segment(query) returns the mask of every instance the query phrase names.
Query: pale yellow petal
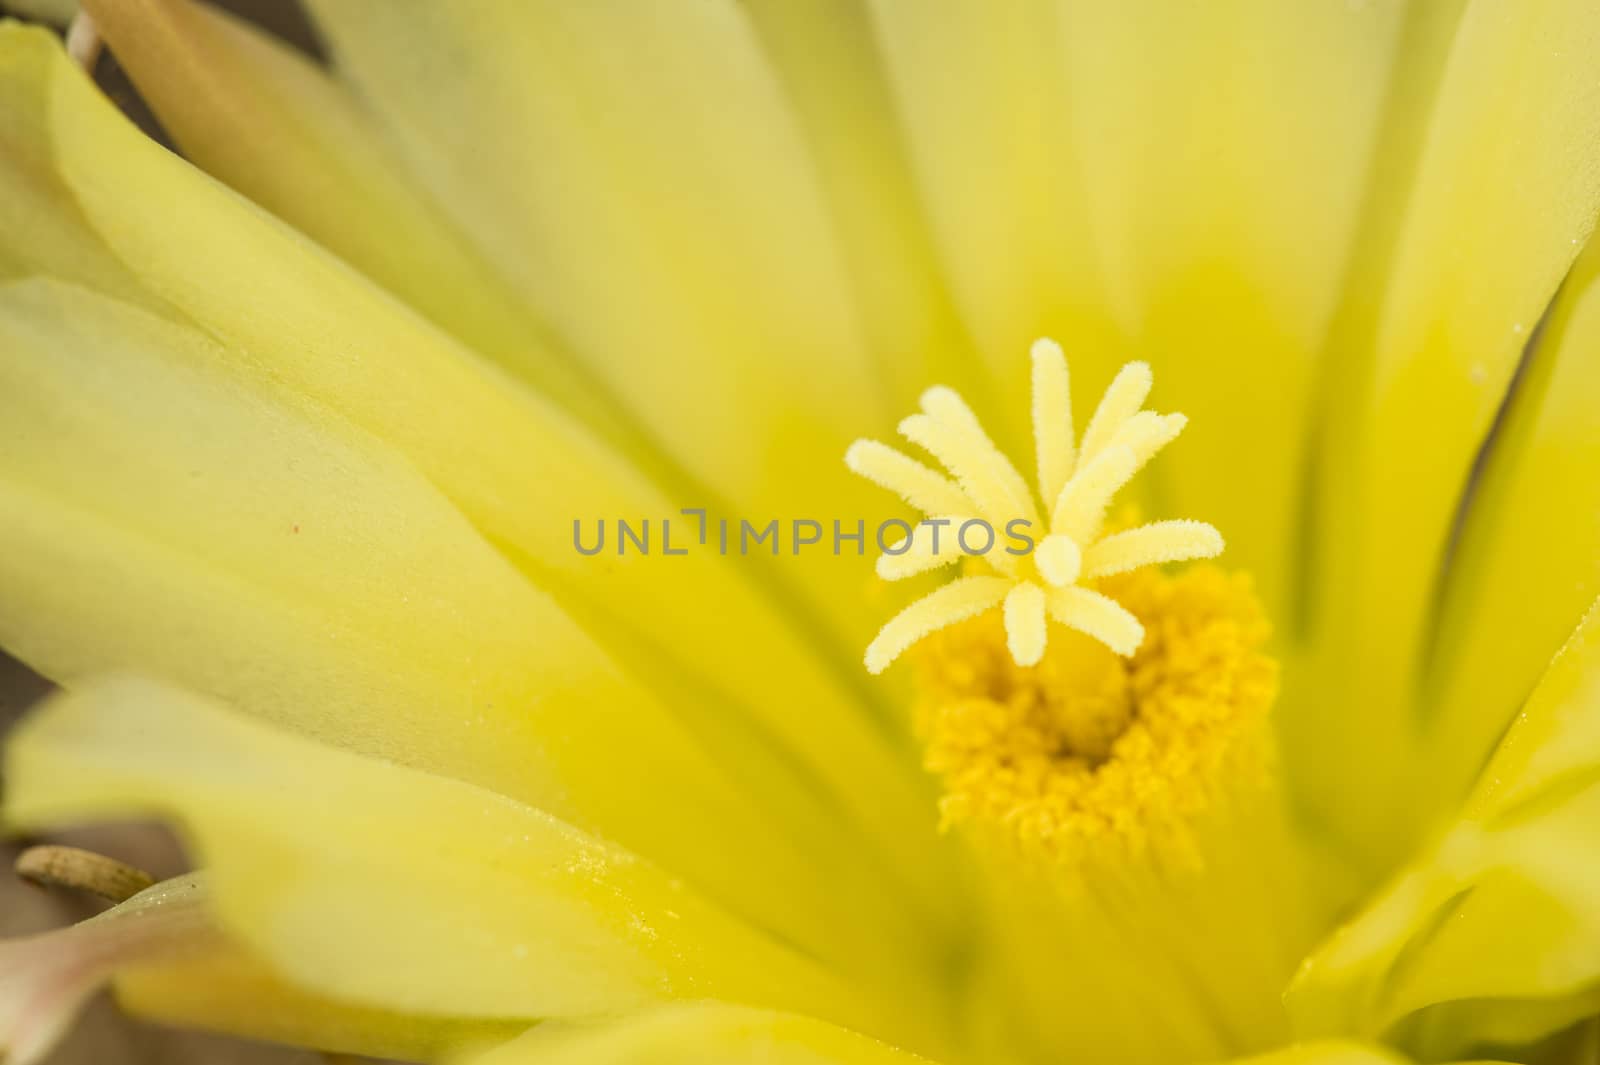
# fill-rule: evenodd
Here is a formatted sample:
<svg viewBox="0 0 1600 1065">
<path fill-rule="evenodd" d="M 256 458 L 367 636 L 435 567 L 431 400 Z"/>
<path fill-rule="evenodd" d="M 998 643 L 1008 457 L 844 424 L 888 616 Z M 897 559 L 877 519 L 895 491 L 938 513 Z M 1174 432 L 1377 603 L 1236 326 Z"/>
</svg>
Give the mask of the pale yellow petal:
<svg viewBox="0 0 1600 1065">
<path fill-rule="evenodd" d="M 1344 369 L 1358 381 L 1347 393 L 1360 402 L 1339 416 L 1351 422 L 1344 459 L 1354 470 L 1342 496 L 1327 498 L 1321 512 L 1337 523 L 1320 538 L 1327 555 L 1318 628 L 1336 649 L 1328 674 L 1355 679 L 1336 709 L 1307 700 L 1308 712 L 1286 722 L 1293 768 L 1323 815 L 1382 864 L 1397 858 L 1440 810 L 1428 796 L 1399 798 L 1391 787 L 1347 789 L 1349 767 L 1360 764 L 1367 779 L 1406 787 L 1430 707 L 1411 698 L 1430 637 L 1438 581 L 1463 497 L 1519 359 L 1591 229 L 1600 205 L 1600 99 L 1590 58 L 1600 46 L 1600 10 L 1586 0 L 1478 0 L 1463 15 L 1424 126 L 1411 134 L 1424 142 L 1393 243 L 1373 322 L 1373 362 L 1357 355 Z"/>
<path fill-rule="evenodd" d="M 1600 876 L 1600 788 L 1595 785 L 1600 764 L 1600 608 L 1597 604 L 1546 673 L 1490 763 L 1461 818 L 1306 962 L 1287 1001 L 1301 1031 L 1309 1033 L 1362 1032 L 1376 1035 L 1417 1012 L 1454 1003 L 1475 1018 L 1469 1027 L 1428 1031 L 1431 1046 L 1440 1054 L 1459 1053 L 1472 1033 L 1515 1030 L 1527 1041 L 1568 1024 L 1600 980 L 1600 908 L 1593 888 Z"/>
<path fill-rule="evenodd" d="M 1075 380 L 1103 384 L 1119 362 L 1089 214 L 1081 209 L 1084 193 L 1080 164 L 1066 127 L 1065 67 L 1058 48 L 1058 19 L 1054 3 L 1030 0 L 1000 4 L 929 4 L 919 0 L 873 0 L 867 5 L 911 164 L 917 194 L 929 217 L 939 264 L 976 349 L 975 358 L 995 382 L 979 407 L 1001 446 L 1017 456 L 1031 451 L 1030 427 L 1013 413 L 1028 409 L 1029 366 L 1022 355 L 1041 335 L 1056 339 L 1072 353 Z"/>
<path fill-rule="evenodd" d="M 612 439 L 638 450 L 643 446 L 625 427 L 603 393 L 575 367 L 548 332 L 406 174 L 400 160 L 357 98 L 309 59 L 214 6 L 186 0 L 96 0 L 85 5 L 107 44 L 186 157 L 314 238 L 477 349 L 515 370 Z"/>
<path fill-rule="evenodd" d="M 902 923 L 897 873 L 861 862 L 862 844 L 766 791 L 749 791 L 708 757 L 688 728 L 502 557 L 408 463 L 325 409 L 281 392 L 244 390 L 220 368 L 230 355 L 201 333 L 57 282 L 15 282 L 0 289 L 0 642 L 44 673 L 67 684 L 104 670 L 135 669 L 227 699 L 248 711 L 334 743 L 484 785 L 630 845 L 750 915 L 756 912 L 824 957 L 894 964 L 873 928 L 914 946 L 920 930 Z M 766 857 L 746 864 L 726 861 L 726 840 L 743 836 Z M 854 881 L 853 898 L 839 904 L 839 875 Z"/>
<path fill-rule="evenodd" d="M 1122 344 L 1116 358 L 1149 360 L 1164 394 L 1193 419 L 1191 435 L 1165 468 L 1157 492 L 1165 510 L 1205 516 L 1228 534 L 1234 564 L 1252 571 L 1272 617 L 1287 614 L 1320 358 L 1369 185 L 1390 178 L 1375 150 L 1391 73 L 1410 60 L 1398 49 L 1407 4 L 1238 0 L 1198 6 L 1063 0 L 1057 37 L 1068 135 L 1081 174 L 1075 203 L 1091 232 L 1106 301 L 1116 312 Z"/>
<path fill-rule="evenodd" d="M 953 304 L 933 249 L 933 238 L 911 175 L 897 112 L 872 30 L 870 10 L 858 0 L 817 0 L 801 4 L 785 0 L 746 0 L 743 6 L 787 92 L 832 215 L 864 333 L 876 360 L 885 370 L 892 410 L 907 409 L 930 381 L 945 381 L 969 397 L 982 395 L 991 385 Z"/>
<path fill-rule="evenodd" d="M 569 5 L 500 0 L 403 10 L 385 0 L 340 0 L 308 4 L 340 69 L 384 122 L 416 174 L 497 267 L 710 499 L 752 516 L 870 513 L 871 492 L 828 461 L 860 433 L 886 427 L 889 400 L 852 299 L 846 265 L 801 129 L 751 22 L 734 0 L 662 6 L 614 0 Z M 839 631 L 842 646 L 855 646 L 871 626 L 852 605 L 868 570 L 830 557 L 789 559 L 777 568 L 791 593 Z"/>
<path fill-rule="evenodd" d="M 511 1038 L 526 1025 L 520 1020 L 467 1019 L 357 1005 L 317 994 L 290 982 L 228 936 L 216 933 L 205 950 L 130 967 L 115 976 L 112 987 L 119 1008 L 146 1020 L 187 1029 L 212 1032 L 336 1053 L 406 1061 L 436 1061 L 458 1049 Z"/>
<path fill-rule="evenodd" d="M 1571 620 L 1600 594 L 1600 320 L 1600 243 L 1590 242 L 1544 327 L 1469 506 L 1453 557 L 1446 596 L 1437 607 L 1440 631 L 1430 657 L 1426 700 L 1429 706 L 1426 786 L 1440 792 L 1442 801 L 1463 793 L 1511 715 L 1567 635 Z"/>
<path fill-rule="evenodd" d="M 848 835 L 859 824 L 873 854 L 892 854 L 896 877 L 930 910 L 950 906 L 915 765 L 900 752 L 887 711 L 864 697 L 854 650 L 819 651 L 814 624 L 796 617 L 794 601 L 772 597 L 755 561 L 698 551 L 687 558 L 588 558 L 574 549 L 572 522 L 644 516 L 674 520 L 673 536 L 682 544 L 698 523 L 677 510 L 715 501 L 664 492 L 546 401 L 519 388 L 335 260 L 146 140 L 91 88 L 45 33 L 11 27 L 0 30 L 0 136 L 16 160 L 29 217 L 42 216 L 79 244 L 37 238 L 39 223 L 0 230 L 0 270 L 61 276 L 179 312 L 222 342 L 207 360 L 244 390 L 280 389 L 343 417 L 396 450 L 479 530 L 611 652 L 666 691 L 673 710 L 744 784 L 790 812 L 791 825 L 808 824 L 812 845 L 857 852 Z M 858 583 L 869 579 L 870 560 L 816 555 L 840 579 L 859 568 Z M 772 699 L 772 677 L 783 676 L 786 700 Z"/>
<path fill-rule="evenodd" d="M 764 1065 L 930 1065 L 926 1059 L 813 1018 L 744 1008 L 717 1002 L 664 1008 L 598 1025 L 551 1024 L 538 1026 L 520 1038 L 484 1054 L 464 1058 L 455 1065 L 747 1065 L 758 1061 Z"/>
<path fill-rule="evenodd" d="M 1243 1058 L 1231 1059 L 1229 1065 L 1404 1065 L 1406 1059 L 1388 1048 L 1377 1044 L 1330 1040 L 1302 1043 Z"/>
<path fill-rule="evenodd" d="M 555 1018 L 609 1015 L 659 1002 L 713 995 L 748 1004 L 806 1012 L 884 1030 L 886 1013 L 860 988 L 848 988 L 818 964 L 714 905 L 688 885 L 624 850 L 539 811 L 479 788 L 295 738 L 176 690 L 125 679 L 53 699 L 15 735 L 6 752 L 7 814 L 11 825 L 33 827 L 132 813 L 174 817 L 208 869 L 220 925 L 298 986 L 357 1004 L 467 1018 Z"/>
</svg>

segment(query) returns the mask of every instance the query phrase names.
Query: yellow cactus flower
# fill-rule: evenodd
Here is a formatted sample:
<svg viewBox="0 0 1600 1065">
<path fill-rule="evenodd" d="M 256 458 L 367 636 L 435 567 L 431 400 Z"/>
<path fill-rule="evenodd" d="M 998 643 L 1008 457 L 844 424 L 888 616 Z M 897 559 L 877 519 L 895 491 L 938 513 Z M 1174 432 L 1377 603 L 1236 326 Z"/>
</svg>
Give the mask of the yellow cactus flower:
<svg viewBox="0 0 1600 1065">
<path fill-rule="evenodd" d="M 1590 1060 L 1600 1024 L 1600 209 L 1600 9 L 1590 0 L 1016 0 L 464 0 L 307 0 L 325 64 L 198 0 L 84 0 L 69 32 L 0 23 L 0 647 L 62 687 L 5 741 L 3 819 L 11 832 L 152 816 L 178 829 L 197 871 L 156 885 L 88 857 L 51 875 L 124 900 L 85 923 L 0 943 L 0 1049 L 10 1065 L 40 1062 L 100 986 L 138 1017 L 327 1051 L 461 1065 L 1253 1062 L 1258 1065 Z M 178 152 L 140 132 L 80 68 L 102 46 L 128 73 Z"/>
</svg>

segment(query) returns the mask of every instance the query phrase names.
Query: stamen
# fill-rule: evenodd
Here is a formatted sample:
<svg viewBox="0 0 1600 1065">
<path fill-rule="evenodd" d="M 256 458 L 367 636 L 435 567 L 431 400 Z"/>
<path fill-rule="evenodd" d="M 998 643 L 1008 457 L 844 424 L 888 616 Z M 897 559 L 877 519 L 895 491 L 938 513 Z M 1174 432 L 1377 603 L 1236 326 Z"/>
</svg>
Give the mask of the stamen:
<svg viewBox="0 0 1600 1065">
<path fill-rule="evenodd" d="M 913 507 L 928 515 L 965 513 L 975 510 L 975 506 L 954 482 L 897 450 L 877 441 L 863 439 L 852 444 L 845 454 L 846 466 L 853 472 L 898 495 Z"/>
<path fill-rule="evenodd" d="M 953 428 L 960 435 L 968 461 L 980 466 L 985 475 L 997 483 L 1009 503 L 1007 511 L 1010 516 L 1033 516 L 1033 501 L 1026 482 L 1016 468 L 984 431 L 976 416 L 958 394 L 948 388 L 937 386 L 924 391 L 920 401 L 925 412 L 936 420 Z"/>
<path fill-rule="evenodd" d="M 1098 592 L 1076 586 L 1051 590 L 1047 599 L 1048 609 L 1051 616 L 1063 624 L 1098 640 L 1120 655 L 1131 656 L 1143 641 L 1144 630 L 1137 618 L 1114 600 Z"/>
<path fill-rule="evenodd" d="M 1135 473 L 1151 460 L 1159 451 L 1178 436 L 1187 425 L 1187 419 L 1181 414 L 1158 415 L 1153 412 L 1140 411 L 1127 419 L 1111 440 L 1113 444 L 1129 447 L 1135 458 Z"/>
<path fill-rule="evenodd" d="M 1141 361 L 1124 366 L 1107 389 L 1078 447 L 1074 450 L 1069 369 L 1060 347 L 1043 338 L 1032 346 L 1032 416 L 1040 493 L 1035 496 L 1010 460 L 996 447 L 966 403 L 950 388 L 932 387 L 921 396 L 922 412 L 903 419 L 898 431 L 940 461 L 953 480 L 879 442 L 858 440 L 845 453 L 849 469 L 896 493 L 927 516 L 948 522 L 941 530 L 920 527 L 877 562 L 878 575 L 895 581 L 963 561 L 968 575 L 905 609 L 884 627 L 867 651 L 868 670 L 877 674 L 908 647 L 934 631 L 1004 603 L 1008 647 L 1018 665 L 1037 663 L 1045 651 L 1049 618 L 1096 638 L 1123 656 L 1133 654 L 1143 638 L 1143 629 L 1129 612 L 1084 582 L 1147 565 L 1215 556 L 1223 547 L 1217 530 L 1200 522 L 1166 522 L 1101 539 L 1111 498 L 1186 427 L 1184 416 L 1140 410 L 1152 386 L 1151 368 Z M 1007 534 L 1020 521 L 1035 546 L 1032 556 L 1020 557 L 1002 550 L 968 558 L 956 540 L 960 524 L 976 518 Z M 1048 526 L 1039 531 L 1040 502 L 1050 505 Z"/>
<path fill-rule="evenodd" d="M 1207 523 L 1179 519 L 1152 523 L 1105 537 L 1091 547 L 1084 561 L 1084 570 L 1088 577 L 1103 577 L 1169 561 L 1208 558 L 1221 554 L 1224 542 L 1216 529 Z"/>
<path fill-rule="evenodd" d="M 1126 420 L 1140 410 L 1153 385 L 1153 375 L 1148 363 L 1134 362 L 1124 366 L 1108 388 L 1092 417 L 1084 435 L 1079 462 L 1083 463 L 1092 459 L 1103 447 L 1107 446 Z"/>
<path fill-rule="evenodd" d="M 1036 666 L 1045 652 L 1047 638 L 1046 595 L 1038 586 L 1024 581 L 1014 586 L 1004 601 L 1004 616 L 1009 650 L 1015 662 L 1022 667 Z"/>
<path fill-rule="evenodd" d="M 1247 578 L 1201 564 L 1174 576 L 1147 569 L 1107 581 L 1119 601 L 1080 586 L 1042 591 L 1048 615 L 1077 631 L 1053 633 L 1038 659 L 1037 584 L 1018 583 L 999 612 L 960 623 L 939 634 L 918 655 L 917 725 L 926 743 L 925 765 L 941 777 L 943 823 L 972 830 L 979 841 L 1019 843 L 1024 855 L 1051 863 L 1117 862 L 1126 857 L 1154 858 L 1168 871 L 1189 861 L 1192 831 L 1229 796 L 1252 795 L 1271 772 L 1266 716 L 1276 691 L 1276 664 L 1262 651 L 1269 629 Z M 1145 637 L 1134 655 L 1119 653 L 1138 641 L 1141 628 Z"/>
<path fill-rule="evenodd" d="M 88 893 L 119 904 L 155 884 L 154 878 L 141 870 L 104 855 L 78 848 L 58 845 L 40 845 L 27 848 L 19 854 L 14 863 L 14 871 L 21 878 L 42 887 L 64 888 Z"/>
<path fill-rule="evenodd" d="M 1049 584 L 1058 587 L 1065 587 L 1077 581 L 1082 569 L 1082 553 L 1076 542 L 1066 535 L 1055 534 L 1046 538 L 1036 550 L 1036 564 L 1041 574 Z"/>
<path fill-rule="evenodd" d="M 987 520 L 994 522 L 998 516 L 1014 513 L 1014 505 L 1002 483 L 982 467 L 957 429 L 926 414 L 916 414 L 903 419 L 897 428 L 902 435 L 934 456 L 953 474 L 961 489 Z"/>
<path fill-rule="evenodd" d="M 1061 348 L 1051 340 L 1039 339 L 1032 347 L 1032 413 L 1040 495 L 1043 500 L 1055 499 L 1072 471 L 1075 458 L 1068 364 Z"/>
<path fill-rule="evenodd" d="M 1013 584 L 1005 578 L 973 576 L 960 578 L 911 604 L 887 623 L 868 647 L 864 657 L 868 673 L 879 674 L 907 648 L 930 633 L 989 610 L 1003 602 Z"/>
<path fill-rule="evenodd" d="M 1117 443 L 1098 453 L 1068 482 L 1057 499 L 1052 514 L 1052 528 L 1080 542 L 1091 542 L 1103 522 L 1105 513 L 1113 495 L 1132 479 L 1137 469 L 1137 460 L 1132 450 Z"/>
<path fill-rule="evenodd" d="M 898 541 L 878 559 L 875 568 L 877 575 L 884 580 L 895 581 L 918 575 L 954 563 L 963 557 L 964 553 L 959 546 L 957 531 L 970 517 L 941 515 L 934 520 L 948 523 L 938 526 L 920 523 L 914 527 L 911 535 Z"/>
</svg>

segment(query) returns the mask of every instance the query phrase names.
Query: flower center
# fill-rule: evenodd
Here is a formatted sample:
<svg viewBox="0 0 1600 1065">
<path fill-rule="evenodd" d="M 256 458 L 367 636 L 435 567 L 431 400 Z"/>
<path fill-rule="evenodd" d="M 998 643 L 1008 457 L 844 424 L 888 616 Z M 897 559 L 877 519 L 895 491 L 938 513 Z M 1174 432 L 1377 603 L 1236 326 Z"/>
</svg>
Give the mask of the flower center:
<svg viewBox="0 0 1600 1065">
<path fill-rule="evenodd" d="M 948 477 L 878 441 L 858 440 L 845 454 L 851 470 L 899 494 L 928 517 L 878 561 L 878 575 L 895 581 L 967 560 L 975 569 L 911 604 L 887 623 L 865 652 L 868 672 L 880 673 L 901 653 L 931 633 L 1001 606 L 1009 653 L 1019 666 L 1038 664 L 1046 650 L 1050 620 L 1087 635 L 1123 656 L 1134 654 L 1145 634 L 1136 616 L 1093 586 L 1098 579 L 1160 563 L 1216 556 L 1224 546 L 1218 530 L 1200 521 L 1162 521 L 1105 535 L 1106 514 L 1115 494 L 1184 429 L 1184 416 L 1142 410 L 1153 380 L 1145 363 L 1128 363 L 1110 384 L 1079 441 L 1074 440 L 1068 369 L 1064 353 L 1050 340 L 1034 344 L 1032 417 L 1037 455 L 1037 495 L 986 434 L 963 400 L 948 388 L 931 388 L 921 398 L 922 411 L 901 421 L 900 434 L 935 457 L 950 473 Z M 1017 538 L 1023 549 L 988 550 L 975 560 L 952 530 L 974 522 Z"/>
<path fill-rule="evenodd" d="M 1151 569 L 1105 581 L 1104 587 L 1138 619 L 1147 635 L 1134 655 L 1124 657 L 1081 633 L 1062 633 L 1033 667 L 1018 666 L 1009 651 L 1001 619 L 987 614 L 948 628 L 929 639 L 915 654 L 919 679 L 918 719 L 926 744 L 926 765 L 943 779 L 942 822 L 1012 839 L 1033 851 L 1065 859 L 1113 844 L 1135 852 L 1166 844 L 1183 846 L 1190 826 L 1213 805 L 1220 793 L 1266 773 L 1265 720 L 1276 690 L 1276 663 L 1261 650 L 1269 628 L 1246 579 L 1206 565 L 1172 577 Z"/>
<path fill-rule="evenodd" d="M 927 743 L 927 766 L 944 779 L 943 821 L 992 828 L 1058 857 L 1114 839 L 1139 850 L 1159 838 L 1180 842 L 1220 789 L 1265 766 L 1264 717 L 1276 690 L 1275 664 L 1260 651 L 1268 627 L 1246 581 L 1209 566 L 1170 577 L 1151 567 L 1220 554 L 1223 538 L 1210 524 L 1183 520 L 1106 528 L 1112 498 L 1186 425 L 1183 416 L 1142 410 L 1153 382 L 1149 366 L 1130 362 L 1113 379 L 1079 439 L 1074 432 L 1067 361 L 1059 346 L 1042 339 L 1032 349 L 1032 418 L 1037 467 L 1036 492 L 990 440 L 967 405 L 950 389 L 931 388 L 898 431 L 941 463 L 948 476 L 882 443 L 858 440 L 845 455 L 851 470 L 899 494 L 929 517 L 878 561 L 879 576 L 896 580 L 961 562 L 964 573 L 908 606 L 885 625 L 866 651 L 867 670 L 878 673 L 902 653 L 921 642 L 921 724 Z M 1028 548 L 972 555 L 950 531 L 974 520 L 1005 531 L 1024 530 Z"/>
</svg>

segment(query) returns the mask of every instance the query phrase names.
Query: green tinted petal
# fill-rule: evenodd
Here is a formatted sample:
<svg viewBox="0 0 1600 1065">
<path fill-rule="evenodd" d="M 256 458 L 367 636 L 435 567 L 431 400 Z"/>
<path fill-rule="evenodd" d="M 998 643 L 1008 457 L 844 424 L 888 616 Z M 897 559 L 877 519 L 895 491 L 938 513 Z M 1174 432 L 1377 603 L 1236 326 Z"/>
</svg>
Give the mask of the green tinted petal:
<svg viewBox="0 0 1600 1065">
<path fill-rule="evenodd" d="M 1329 520 L 1318 635 L 1332 651 L 1331 671 L 1303 681 L 1308 701 L 1289 735 L 1293 769 L 1321 811 L 1372 856 L 1376 866 L 1395 861 L 1457 798 L 1445 792 L 1407 796 L 1415 760 L 1430 757 L 1425 727 L 1436 703 L 1414 699 L 1431 632 L 1438 577 L 1481 446 L 1493 425 L 1523 350 L 1589 234 L 1600 206 L 1600 100 L 1590 59 L 1600 47 L 1600 10 L 1586 0 L 1475 0 L 1461 17 L 1422 137 L 1423 146 L 1378 300 L 1369 363 L 1360 348 L 1338 353 L 1359 381 L 1348 393 L 1357 402 L 1331 416 L 1351 422 L 1326 462 L 1351 464 L 1355 483 L 1323 501 L 1318 520 Z M 1317 688 L 1340 691 L 1336 705 L 1317 700 Z M 1352 773 L 1359 771 L 1366 787 L 1349 788 Z"/>
<path fill-rule="evenodd" d="M 1571 1020 L 1576 1004 L 1600 983 L 1600 847 L 1600 612 L 1596 606 L 1551 665 L 1488 766 L 1461 819 L 1307 961 L 1288 997 L 1289 1006 L 1302 1032 L 1381 1034 L 1419 1010 L 1459 1002 L 1476 1020 L 1460 1037 L 1501 1027 L 1531 1036 L 1538 1022 L 1556 1027 Z"/>
<path fill-rule="evenodd" d="M 1442 631 L 1430 663 L 1427 773 L 1418 773 L 1420 786 L 1444 791 L 1444 799 L 1464 793 L 1489 750 L 1568 633 L 1571 620 L 1600 595 L 1600 343 L 1600 242 L 1592 242 L 1570 275 L 1543 329 L 1476 491 L 1457 548 L 1447 594 L 1438 608 Z"/>
</svg>

